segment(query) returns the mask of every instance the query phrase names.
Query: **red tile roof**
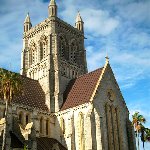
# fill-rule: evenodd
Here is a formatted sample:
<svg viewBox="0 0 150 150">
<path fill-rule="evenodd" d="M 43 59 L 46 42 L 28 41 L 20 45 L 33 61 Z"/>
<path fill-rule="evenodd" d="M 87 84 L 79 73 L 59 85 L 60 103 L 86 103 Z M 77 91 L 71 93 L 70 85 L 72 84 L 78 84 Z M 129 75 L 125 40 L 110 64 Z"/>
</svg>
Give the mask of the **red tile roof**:
<svg viewBox="0 0 150 150">
<path fill-rule="evenodd" d="M 13 103 L 16 103 L 21 104 L 25 106 L 28 106 L 36 108 L 43 110 L 48 111 L 48 108 L 45 103 L 45 94 L 40 84 L 37 80 L 35 80 L 22 76 L 21 75 L 22 81 L 23 86 L 22 84 L 23 89 L 22 93 L 20 93 L 17 97 L 13 99 Z"/>
<path fill-rule="evenodd" d="M 68 93 L 68 95 L 66 97 L 65 103 L 63 105 L 61 109 L 62 110 L 64 110 L 70 108 L 75 107 L 82 104 L 89 102 L 90 99 L 93 93 L 99 78 L 100 78 L 101 73 L 103 68 L 100 68 L 94 71 L 83 75 L 79 77 L 75 80 L 73 85 L 72 86 L 72 87 Z M 67 86 L 71 87 L 70 84 Z M 72 80 L 71 82 L 73 82 Z"/>
<path fill-rule="evenodd" d="M 65 101 L 61 109 L 62 110 L 63 110 L 78 106 L 79 105 L 89 102 L 90 99 L 93 93 L 99 78 L 102 72 L 102 69 L 104 68 L 100 68 L 94 71 L 83 75 L 78 77 L 77 79 L 71 80 L 67 87 L 65 92 L 64 93 L 64 99 Z M 20 93 L 17 97 L 13 99 L 13 103 L 15 103 L 20 104 L 25 106 L 29 106 L 33 108 L 37 108 L 45 111 L 49 111 L 48 108 L 45 103 L 45 94 L 40 84 L 37 80 L 29 79 L 31 78 L 25 77 L 20 75 L 21 79 L 23 83 L 22 88 L 23 86 L 23 93 Z"/>
<path fill-rule="evenodd" d="M 13 98 L 12 102 L 15 103 L 23 105 L 26 107 L 27 106 L 34 108 L 36 108 L 46 111 L 48 111 L 48 108 L 45 103 L 45 94 L 40 84 L 37 80 L 34 80 L 24 76 L 20 75 L 19 74 L 20 78 L 20 79 L 22 83 L 21 82 L 22 86 L 21 84 L 22 91 L 18 94 L 17 95 L 17 96 Z M 3 98 L 3 96 L 1 92 L 0 93 L 0 100 L 4 99 Z"/>
</svg>

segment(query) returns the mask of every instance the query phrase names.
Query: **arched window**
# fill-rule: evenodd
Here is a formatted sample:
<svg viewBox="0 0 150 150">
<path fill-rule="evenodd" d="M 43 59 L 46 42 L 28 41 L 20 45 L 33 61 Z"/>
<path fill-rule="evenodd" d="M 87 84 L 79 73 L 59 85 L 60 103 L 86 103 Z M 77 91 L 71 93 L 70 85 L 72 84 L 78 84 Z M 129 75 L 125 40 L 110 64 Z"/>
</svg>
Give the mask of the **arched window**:
<svg viewBox="0 0 150 150">
<path fill-rule="evenodd" d="M 79 30 L 81 30 L 81 27 L 79 23 Z"/>
<path fill-rule="evenodd" d="M 19 114 L 19 123 L 22 124 L 23 124 L 23 113 L 21 111 Z"/>
<path fill-rule="evenodd" d="M 41 117 L 40 120 L 40 133 L 43 134 L 43 117 Z"/>
<path fill-rule="evenodd" d="M 64 59 L 68 60 L 68 46 L 66 41 L 65 38 L 64 38 L 61 36 L 60 35 L 59 42 L 59 50 L 60 56 L 63 60 Z"/>
<path fill-rule="evenodd" d="M 3 119 L 5 117 L 5 113 L 6 109 L 5 107 L 3 110 Z"/>
<path fill-rule="evenodd" d="M 119 136 L 120 130 L 118 123 L 119 125 L 119 121 L 117 107 L 116 109 L 113 105 L 107 104 L 105 106 L 106 123 L 107 134 L 108 144 L 108 149 L 120 149 L 120 140 Z"/>
<path fill-rule="evenodd" d="M 49 119 L 47 119 L 46 122 L 46 135 L 49 135 Z"/>
<path fill-rule="evenodd" d="M 47 40 L 46 36 L 42 36 L 40 40 L 40 61 L 44 58 L 46 57 L 47 47 Z"/>
<path fill-rule="evenodd" d="M 25 117 L 26 121 L 26 124 L 28 124 L 30 120 L 29 121 L 30 117 L 29 114 L 26 114 L 26 119 Z"/>
<path fill-rule="evenodd" d="M 51 12 L 52 10 L 52 15 L 54 15 L 54 8 L 52 6 Z"/>
<path fill-rule="evenodd" d="M 29 64 L 31 65 L 35 63 L 37 58 L 35 57 L 37 57 L 36 54 L 36 47 L 35 43 L 31 43 L 29 53 Z"/>
<path fill-rule="evenodd" d="M 76 63 L 76 59 L 78 58 L 76 58 L 77 50 L 77 45 L 73 42 L 72 41 L 70 48 L 70 60 L 72 63 Z"/>
</svg>

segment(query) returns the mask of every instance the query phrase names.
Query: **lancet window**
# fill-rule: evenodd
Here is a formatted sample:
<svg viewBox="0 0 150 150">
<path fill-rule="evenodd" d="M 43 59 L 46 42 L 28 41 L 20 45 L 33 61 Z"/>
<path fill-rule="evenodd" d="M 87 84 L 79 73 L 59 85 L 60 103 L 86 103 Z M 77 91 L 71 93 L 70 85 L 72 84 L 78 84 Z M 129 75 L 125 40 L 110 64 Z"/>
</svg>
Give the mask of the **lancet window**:
<svg viewBox="0 0 150 150">
<path fill-rule="evenodd" d="M 22 124 L 23 124 L 23 113 L 21 111 L 19 114 L 19 123 Z"/>
<path fill-rule="evenodd" d="M 46 122 L 46 135 L 49 135 L 49 119 L 47 119 Z"/>
<path fill-rule="evenodd" d="M 73 63 L 77 63 L 77 60 L 76 62 L 77 58 L 77 45 L 74 43 L 76 42 L 72 42 L 70 46 L 70 61 Z"/>
<path fill-rule="evenodd" d="M 47 37 L 46 36 L 42 36 L 40 40 L 40 60 L 41 60 L 46 57 L 47 53 L 47 45 L 48 41 L 47 43 Z"/>
<path fill-rule="evenodd" d="M 111 106 L 108 104 L 106 104 L 105 109 L 106 118 L 107 132 L 108 146 L 108 150 L 116 149 L 120 149 L 120 141 L 119 134 L 120 130 L 119 129 L 119 124 L 118 126 L 119 122 L 118 113 L 117 107 L 116 109 L 112 104 Z"/>
<path fill-rule="evenodd" d="M 68 46 L 66 41 L 64 37 L 60 36 L 59 41 L 59 50 L 60 56 L 63 60 L 64 59 L 68 60 Z"/>
<path fill-rule="evenodd" d="M 40 133 L 43 134 L 43 122 L 44 120 L 42 116 L 40 119 Z"/>
<path fill-rule="evenodd" d="M 28 124 L 30 120 L 28 119 L 30 119 L 29 116 L 30 118 L 29 114 L 26 114 L 26 119 L 25 117 L 26 121 L 26 124 Z"/>
<path fill-rule="evenodd" d="M 33 43 L 30 45 L 29 56 L 29 65 L 31 65 L 35 63 L 37 58 L 37 49 L 35 43 Z"/>
</svg>

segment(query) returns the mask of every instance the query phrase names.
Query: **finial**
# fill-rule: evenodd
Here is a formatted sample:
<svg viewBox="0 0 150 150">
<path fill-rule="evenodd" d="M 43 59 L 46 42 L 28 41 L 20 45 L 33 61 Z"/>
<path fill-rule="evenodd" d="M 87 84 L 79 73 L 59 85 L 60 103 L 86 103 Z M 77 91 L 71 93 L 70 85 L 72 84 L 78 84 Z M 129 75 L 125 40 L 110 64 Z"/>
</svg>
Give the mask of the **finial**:
<svg viewBox="0 0 150 150">
<path fill-rule="evenodd" d="M 110 62 L 109 61 L 109 58 L 107 53 L 106 55 L 105 58 L 106 59 L 106 63 Z"/>
<path fill-rule="evenodd" d="M 56 4 L 55 0 L 50 0 L 49 6 L 50 5 L 56 5 Z"/>
<path fill-rule="evenodd" d="M 78 12 L 76 19 L 76 22 L 83 22 L 83 21 L 80 14 L 79 9 Z"/>
<path fill-rule="evenodd" d="M 31 22 L 30 19 L 29 12 L 28 12 L 24 22 L 25 24 L 25 22 L 30 23 Z"/>
</svg>

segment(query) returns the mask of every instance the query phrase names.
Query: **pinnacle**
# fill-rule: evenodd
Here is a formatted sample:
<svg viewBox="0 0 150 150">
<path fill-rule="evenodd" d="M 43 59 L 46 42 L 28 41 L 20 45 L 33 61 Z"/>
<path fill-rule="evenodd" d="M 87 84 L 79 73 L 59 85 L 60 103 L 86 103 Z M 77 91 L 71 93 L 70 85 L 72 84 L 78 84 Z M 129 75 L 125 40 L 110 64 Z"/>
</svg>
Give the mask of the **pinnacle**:
<svg viewBox="0 0 150 150">
<path fill-rule="evenodd" d="M 81 17 L 79 10 L 76 18 L 76 22 L 83 22 L 83 21 Z"/>
<path fill-rule="evenodd" d="M 56 4 L 55 0 L 50 0 L 49 6 L 50 5 L 56 5 Z"/>
<path fill-rule="evenodd" d="M 29 12 L 28 12 L 26 17 L 24 23 L 27 22 L 25 23 L 29 22 L 27 23 L 31 22 L 30 19 Z"/>
</svg>

